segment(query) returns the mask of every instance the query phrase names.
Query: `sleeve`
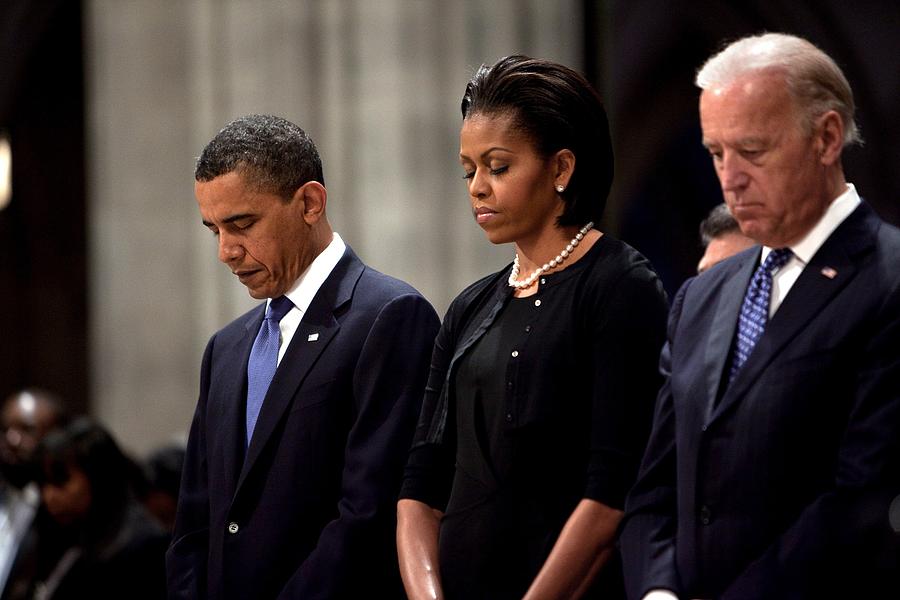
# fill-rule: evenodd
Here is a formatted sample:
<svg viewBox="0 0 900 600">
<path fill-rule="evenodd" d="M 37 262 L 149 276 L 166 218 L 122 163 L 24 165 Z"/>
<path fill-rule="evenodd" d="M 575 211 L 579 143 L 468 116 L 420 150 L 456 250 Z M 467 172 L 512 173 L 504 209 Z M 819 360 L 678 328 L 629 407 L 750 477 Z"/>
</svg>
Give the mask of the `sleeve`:
<svg viewBox="0 0 900 600">
<path fill-rule="evenodd" d="M 592 404 L 591 442 L 585 496 L 616 509 L 623 509 L 626 493 L 634 481 L 650 428 L 654 399 L 661 383 L 656 364 L 665 336 L 667 305 L 665 294 L 655 274 L 647 268 L 633 268 L 612 282 L 611 291 L 588 318 L 591 332 Z"/>
<path fill-rule="evenodd" d="M 215 338 L 211 338 L 207 346 L 202 360 L 200 394 L 190 430 L 182 474 L 175 526 L 170 546 L 166 554 L 166 564 L 168 599 L 186 600 L 205 597 L 206 575 L 209 539 L 209 500 L 207 472 L 205 413 L 209 388 L 212 356 Z"/>
<path fill-rule="evenodd" d="M 455 431 L 453 410 L 445 404 L 449 401 L 444 385 L 455 346 L 452 332 L 454 307 L 451 306 L 437 335 L 431 357 L 431 363 L 421 411 L 405 470 L 400 498 L 417 500 L 443 511 L 448 501 L 452 482 L 455 451 Z M 442 443 L 432 443 L 428 441 L 429 433 L 439 411 L 446 411 Z"/>
<path fill-rule="evenodd" d="M 353 386 L 356 415 L 348 435 L 341 486 L 342 490 L 336 518 L 325 526 L 315 548 L 288 582 L 279 597 L 287 598 L 314 598 L 341 597 L 347 578 L 372 578 L 374 587 L 391 575 L 384 572 L 393 562 L 393 573 L 397 573 L 396 556 L 373 556 L 372 548 L 394 548 L 397 494 L 425 384 L 428 358 L 439 323 L 437 316 L 429 303 L 417 293 L 394 298 L 380 310 L 363 345 L 354 373 Z"/>
<path fill-rule="evenodd" d="M 835 586 L 851 585 L 846 597 L 877 597 L 886 589 L 899 589 L 900 580 L 900 535 L 892 528 L 888 517 L 892 503 L 900 495 L 900 342 L 900 286 L 885 297 L 870 336 L 866 336 L 855 358 L 855 394 L 838 453 L 834 485 L 809 503 L 782 535 L 727 588 L 722 599 L 733 600 L 776 596 L 788 589 L 798 597 L 845 597 Z"/>
<path fill-rule="evenodd" d="M 659 371 L 664 381 L 657 397 L 652 428 L 636 482 L 628 495 L 625 505 L 625 515 L 620 526 L 620 540 L 626 588 L 629 598 L 641 598 L 652 590 L 669 590 L 677 594 L 680 590 L 675 561 L 676 503 L 676 472 L 675 415 L 670 387 L 671 365 L 671 354 L 684 299 L 692 280 L 688 280 L 677 293 L 670 312 L 667 339 L 659 359 Z"/>
</svg>

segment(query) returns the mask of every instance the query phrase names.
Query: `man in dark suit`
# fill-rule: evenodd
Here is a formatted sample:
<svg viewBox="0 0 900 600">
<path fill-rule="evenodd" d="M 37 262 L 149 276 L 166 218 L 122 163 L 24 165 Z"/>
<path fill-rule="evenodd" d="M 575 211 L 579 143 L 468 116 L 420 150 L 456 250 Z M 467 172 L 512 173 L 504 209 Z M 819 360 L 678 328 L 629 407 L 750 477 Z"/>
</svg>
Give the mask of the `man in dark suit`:
<svg viewBox="0 0 900 600">
<path fill-rule="evenodd" d="M 36 474 L 35 454 L 41 441 L 51 432 L 66 425 L 69 417 L 61 398 L 48 390 L 37 388 L 27 388 L 17 391 L 6 398 L 0 411 L 0 512 L 0 596 L 4 600 L 15 600 L 30 597 L 37 577 L 39 554 L 49 554 L 57 533 L 50 518 L 40 506 L 40 487 L 33 481 Z"/>
<path fill-rule="evenodd" d="M 312 141 L 298 126 L 277 117 L 253 115 L 231 122 L 207 145 L 197 162 L 195 191 L 203 222 L 218 239 L 219 257 L 247 287 L 252 297 L 269 301 L 232 322 L 212 337 L 203 356 L 200 396 L 190 432 L 173 541 L 166 557 L 170 598 L 301 598 L 400 597 L 401 592 L 394 541 L 396 496 L 421 400 L 438 319 L 431 305 L 409 285 L 367 268 L 331 229 L 325 214 L 326 196 L 320 159 Z"/>
<path fill-rule="evenodd" d="M 697 265 L 697 272 L 701 273 L 725 259 L 755 245 L 754 241 L 743 234 L 737 222 L 731 214 L 725 203 L 720 203 L 714 207 L 700 224 L 699 229 L 701 240 L 704 247 L 704 253 Z"/>
<path fill-rule="evenodd" d="M 768 34 L 737 41 L 709 60 L 697 75 L 703 140 L 711 155 L 727 204 L 744 234 L 760 243 L 685 283 L 674 300 L 661 366 L 666 378 L 658 398 L 653 431 L 636 484 L 629 497 L 620 537 L 630 598 L 864 598 L 897 581 L 897 539 L 889 524 L 889 504 L 898 492 L 900 441 L 900 231 L 882 222 L 843 177 L 841 148 L 858 140 L 851 89 L 836 63 L 810 43 L 790 35 Z"/>
</svg>

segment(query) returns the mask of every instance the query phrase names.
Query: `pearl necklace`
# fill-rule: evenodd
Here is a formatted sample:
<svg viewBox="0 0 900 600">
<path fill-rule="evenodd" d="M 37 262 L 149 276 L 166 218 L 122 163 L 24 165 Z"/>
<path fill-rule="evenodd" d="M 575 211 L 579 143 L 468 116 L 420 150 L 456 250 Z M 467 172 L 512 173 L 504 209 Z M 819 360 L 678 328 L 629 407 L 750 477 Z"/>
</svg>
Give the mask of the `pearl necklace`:
<svg viewBox="0 0 900 600">
<path fill-rule="evenodd" d="M 537 278 L 548 271 L 563 263 L 566 259 L 580 243 L 584 237 L 593 227 L 593 222 L 588 222 L 557 256 L 533 272 L 525 279 L 521 281 L 517 281 L 519 274 L 519 270 L 520 266 L 518 253 L 516 253 L 513 263 L 512 270 L 508 279 L 508 285 L 517 289 L 526 289 L 533 285 Z"/>
</svg>

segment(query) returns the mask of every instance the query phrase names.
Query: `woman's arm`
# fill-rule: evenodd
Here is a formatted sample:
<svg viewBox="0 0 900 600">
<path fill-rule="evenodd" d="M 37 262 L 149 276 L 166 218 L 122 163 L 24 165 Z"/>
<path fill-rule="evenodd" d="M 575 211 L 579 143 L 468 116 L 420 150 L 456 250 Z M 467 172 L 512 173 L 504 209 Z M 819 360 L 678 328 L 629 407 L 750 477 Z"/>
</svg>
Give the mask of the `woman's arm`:
<svg viewBox="0 0 900 600">
<path fill-rule="evenodd" d="M 410 499 L 401 499 L 398 504 L 397 548 L 401 575 L 406 592 L 410 600 L 438 600 L 443 599 L 438 558 L 438 533 L 442 513 L 422 502 Z"/>
<path fill-rule="evenodd" d="M 613 551 L 617 527 L 624 513 L 591 499 L 583 499 L 576 507 L 563 528 L 550 554 L 526 594 L 523 600 L 575 599 L 581 597 L 587 590 L 601 568 Z"/>
</svg>

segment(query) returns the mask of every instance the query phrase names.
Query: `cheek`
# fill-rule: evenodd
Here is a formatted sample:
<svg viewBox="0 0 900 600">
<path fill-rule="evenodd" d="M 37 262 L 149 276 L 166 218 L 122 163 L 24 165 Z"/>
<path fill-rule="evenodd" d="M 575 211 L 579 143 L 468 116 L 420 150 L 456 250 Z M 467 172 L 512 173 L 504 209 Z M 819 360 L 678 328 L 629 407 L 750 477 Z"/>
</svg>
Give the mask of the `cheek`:
<svg viewBox="0 0 900 600">
<path fill-rule="evenodd" d="M 248 256 L 258 265 L 262 267 L 267 271 L 272 272 L 277 262 L 276 258 L 277 254 L 274 250 L 273 246 L 268 238 L 262 238 L 249 241 L 245 246 L 245 250 Z"/>
<path fill-rule="evenodd" d="M 68 485 L 63 488 L 60 500 L 60 504 L 64 506 L 66 511 L 70 514 L 78 516 L 83 516 L 88 512 L 92 501 L 90 486 L 86 479 L 72 477 Z"/>
</svg>

